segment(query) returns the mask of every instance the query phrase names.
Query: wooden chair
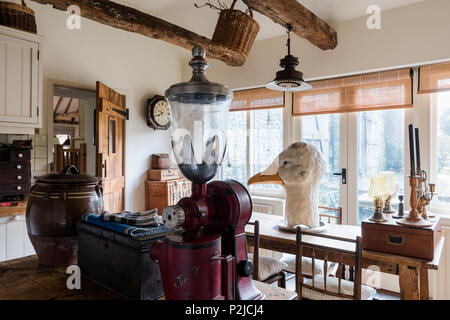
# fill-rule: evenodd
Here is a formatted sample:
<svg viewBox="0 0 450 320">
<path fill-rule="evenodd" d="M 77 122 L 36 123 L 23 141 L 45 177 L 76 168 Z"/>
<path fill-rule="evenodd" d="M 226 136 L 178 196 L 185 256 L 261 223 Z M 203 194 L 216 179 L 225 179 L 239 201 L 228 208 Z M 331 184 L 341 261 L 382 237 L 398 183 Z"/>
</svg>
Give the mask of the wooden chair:
<svg viewBox="0 0 450 320">
<path fill-rule="evenodd" d="M 355 240 L 350 240 L 324 234 L 306 232 L 297 227 L 296 236 L 296 246 L 297 250 L 296 259 L 296 289 L 299 299 L 320 300 L 370 300 L 376 292 L 375 289 L 362 285 L 361 280 L 362 268 L 361 270 L 362 250 L 362 242 L 360 236 Z M 313 266 L 317 258 L 323 260 L 323 273 L 319 275 L 314 274 L 314 268 L 312 268 L 313 273 L 311 277 L 309 275 L 305 277 L 302 267 L 302 260 L 305 255 L 311 257 Z M 353 265 L 355 272 L 354 282 L 342 279 L 343 257 L 347 260 L 354 261 Z M 338 241 L 341 243 L 354 243 L 354 249 L 340 249 L 327 246 L 326 239 L 330 239 L 329 245 Z M 331 277 L 327 276 L 327 270 L 329 263 L 334 263 L 338 265 L 337 277 Z M 304 242 L 302 236 L 307 235 L 313 237 L 323 239 L 314 244 L 310 242 Z"/>
<path fill-rule="evenodd" d="M 335 214 L 318 213 L 321 221 L 326 220 L 327 223 L 331 224 L 333 219 L 335 224 L 342 224 L 342 207 L 335 208 L 320 206 L 319 207 L 320 210 L 325 210 L 333 212 L 335 212 Z"/>
<path fill-rule="evenodd" d="M 82 143 L 79 148 L 71 148 L 65 149 L 63 145 L 59 144 L 54 144 L 53 163 L 53 172 L 59 173 L 62 169 L 68 165 L 75 165 L 78 169 L 80 173 L 86 173 L 86 144 Z"/>
<path fill-rule="evenodd" d="M 326 207 L 321 206 L 318 208 L 322 211 L 319 214 L 320 220 L 330 224 L 333 223 L 338 224 L 342 224 L 342 208 L 340 207 L 336 208 Z M 286 277 L 286 281 L 287 281 L 295 277 L 295 270 L 296 256 L 289 254 L 284 254 L 282 260 L 288 266 L 283 270 L 288 274 Z M 303 263 L 305 267 L 309 270 L 313 269 L 312 268 L 310 259 L 304 259 Z M 337 271 L 336 265 L 331 265 L 328 270 L 328 274 L 334 275 Z M 330 211 L 335 213 L 328 214 L 322 212 L 325 210 Z M 345 265 L 342 270 L 345 275 Z M 316 261 L 320 264 L 322 261 Z M 351 276 L 351 270 L 350 273 Z"/>
<path fill-rule="evenodd" d="M 259 253 L 259 245 L 260 241 L 259 230 L 259 221 L 257 220 L 254 222 L 248 222 L 248 224 L 254 226 L 253 247 L 253 254 L 249 253 L 249 258 L 253 264 L 253 279 L 266 283 L 271 284 L 278 281 L 278 286 L 282 288 L 286 288 L 286 274 L 283 270 L 283 263 L 279 260 L 272 257 L 260 256 Z M 265 270 L 261 270 L 262 267 L 267 269 Z"/>
</svg>

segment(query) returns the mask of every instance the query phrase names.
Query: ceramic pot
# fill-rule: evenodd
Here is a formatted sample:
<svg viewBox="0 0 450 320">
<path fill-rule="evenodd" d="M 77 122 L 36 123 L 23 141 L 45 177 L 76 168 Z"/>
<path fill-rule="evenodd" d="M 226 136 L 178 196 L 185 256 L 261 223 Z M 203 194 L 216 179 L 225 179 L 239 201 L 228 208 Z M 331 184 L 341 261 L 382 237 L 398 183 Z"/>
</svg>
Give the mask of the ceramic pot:
<svg viewBox="0 0 450 320">
<path fill-rule="evenodd" d="M 36 184 L 31 188 L 26 210 L 26 222 L 28 235 L 39 259 L 39 264 L 45 266 L 65 266 L 77 264 L 77 257 L 78 241 L 76 229 L 76 223 L 81 220 L 82 215 L 86 213 L 100 214 L 103 210 L 102 189 L 98 179 L 86 174 L 80 174 L 77 168 L 72 165 L 64 168 L 60 174 L 54 173 L 36 177 Z"/>
</svg>

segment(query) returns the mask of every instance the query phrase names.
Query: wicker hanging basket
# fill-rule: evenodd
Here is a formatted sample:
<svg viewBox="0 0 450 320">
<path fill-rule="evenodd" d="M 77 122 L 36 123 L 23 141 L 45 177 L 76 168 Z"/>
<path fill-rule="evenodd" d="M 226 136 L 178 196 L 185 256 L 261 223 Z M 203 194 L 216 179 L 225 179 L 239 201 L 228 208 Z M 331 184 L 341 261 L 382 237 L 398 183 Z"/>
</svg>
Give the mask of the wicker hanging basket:
<svg viewBox="0 0 450 320">
<path fill-rule="evenodd" d="M 14 28 L 33 33 L 37 33 L 36 23 L 34 11 L 27 6 L 23 0 L 21 0 L 21 4 L 10 2 L 0 2 L 0 25 L 2 25 Z"/>
<path fill-rule="evenodd" d="M 233 9 L 237 0 L 234 0 L 230 8 L 221 11 L 219 17 L 212 39 L 212 44 L 225 47 L 225 48 L 243 56 L 246 60 L 255 39 L 260 28 L 259 24 L 253 19 L 252 11 L 249 7 L 249 15 L 241 11 Z"/>
</svg>

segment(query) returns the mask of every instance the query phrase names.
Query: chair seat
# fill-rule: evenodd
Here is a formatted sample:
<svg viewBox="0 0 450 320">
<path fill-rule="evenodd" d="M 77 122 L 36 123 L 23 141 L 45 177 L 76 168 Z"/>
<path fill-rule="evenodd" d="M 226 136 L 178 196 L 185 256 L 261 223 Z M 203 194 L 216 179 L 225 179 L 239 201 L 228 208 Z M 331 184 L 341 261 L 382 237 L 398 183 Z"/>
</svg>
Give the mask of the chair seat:
<svg viewBox="0 0 450 320">
<path fill-rule="evenodd" d="M 353 300 L 346 298 L 325 294 L 308 288 L 302 287 L 302 298 L 313 300 Z M 376 294 L 376 290 L 368 286 L 362 284 L 361 289 L 361 300 L 372 300 L 374 295 Z M 348 295 L 353 295 L 354 286 L 354 282 L 346 280 L 341 280 L 341 293 Z M 338 278 L 334 277 L 327 277 L 327 286 L 326 290 L 334 293 L 338 293 Z M 320 289 L 324 290 L 324 279 L 323 275 L 317 275 L 314 279 L 314 287 Z M 304 284 L 312 286 L 312 279 L 304 278 Z"/>
<path fill-rule="evenodd" d="M 296 267 L 296 256 L 291 254 L 284 254 L 280 261 L 285 262 L 286 266 L 284 270 L 289 272 L 290 273 L 295 273 Z M 312 259 L 308 257 L 302 257 L 302 272 L 303 274 L 312 276 Z M 322 275 L 323 273 L 323 260 L 317 259 L 315 259 L 314 268 L 314 274 L 317 275 Z"/>
<path fill-rule="evenodd" d="M 258 279 L 256 280 L 263 281 L 279 273 L 285 269 L 286 268 L 286 264 L 280 260 L 272 257 L 263 256 L 259 256 L 259 262 Z M 253 254 L 249 253 L 248 255 L 248 259 L 252 262 L 253 262 Z"/>
</svg>

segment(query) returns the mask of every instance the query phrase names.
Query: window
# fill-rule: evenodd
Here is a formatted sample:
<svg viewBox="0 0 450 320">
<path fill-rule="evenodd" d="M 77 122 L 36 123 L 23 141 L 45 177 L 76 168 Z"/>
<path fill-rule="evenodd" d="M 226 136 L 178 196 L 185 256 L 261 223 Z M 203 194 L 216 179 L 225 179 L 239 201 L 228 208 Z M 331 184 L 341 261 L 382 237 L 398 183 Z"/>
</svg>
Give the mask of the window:
<svg viewBox="0 0 450 320">
<path fill-rule="evenodd" d="M 431 181 L 436 183 L 436 195 L 433 202 L 433 207 L 436 208 L 443 209 L 448 212 L 449 211 L 448 206 L 450 203 L 450 92 L 435 93 L 435 126 L 431 126 L 435 128 L 434 136 L 435 144 L 435 156 L 433 160 L 434 164 L 434 176 Z"/>
<path fill-rule="evenodd" d="M 273 161 L 283 149 L 283 109 L 266 109 L 264 110 L 260 110 L 250 111 L 250 121 L 251 125 L 250 130 L 250 154 L 251 176 L 266 169 Z M 278 185 L 268 184 L 262 185 L 254 185 L 251 190 L 265 192 L 275 191 L 282 192 L 282 187 Z"/>
<path fill-rule="evenodd" d="M 247 161 L 248 157 L 247 146 L 247 112 L 243 111 L 238 112 L 230 112 L 228 122 L 228 137 L 226 153 L 221 166 L 220 175 L 222 180 L 231 179 L 238 181 L 243 184 L 246 185 L 248 179 L 247 176 Z"/>
<path fill-rule="evenodd" d="M 394 196 L 392 203 L 393 207 L 397 210 L 398 202 L 398 194 L 404 194 L 404 109 L 398 109 L 396 110 L 385 110 L 365 112 L 358 113 L 358 157 L 357 161 L 358 165 L 357 180 L 358 213 L 357 220 L 358 225 L 363 220 L 369 217 L 373 214 L 373 199 L 368 198 L 368 192 L 370 184 L 370 176 L 383 171 L 391 171 L 395 172 L 395 176 L 394 180 L 397 186 L 397 192 Z"/>
<path fill-rule="evenodd" d="M 304 116 L 301 120 L 301 140 L 305 142 L 313 145 L 323 154 L 328 166 L 327 175 L 320 187 L 319 200 L 321 206 L 335 208 L 339 207 L 340 199 L 340 188 L 341 178 L 333 174 L 340 171 L 340 114 L 324 114 L 322 115 Z"/>
<path fill-rule="evenodd" d="M 283 149 L 283 108 L 276 108 L 274 109 L 269 109 L 246 111 L 235 111 L 229 113 L 229 118 L 227 150 L 220 172 L 220 179 L 233 179 L 238 181 L 245 185 L 251 176 L 266 169 Z M 259 193 L 282 193 L 282 187 L 275 185 L 256 185 L 251 187 L 251 191 Z"/>
</svg>

